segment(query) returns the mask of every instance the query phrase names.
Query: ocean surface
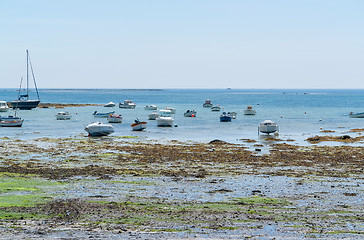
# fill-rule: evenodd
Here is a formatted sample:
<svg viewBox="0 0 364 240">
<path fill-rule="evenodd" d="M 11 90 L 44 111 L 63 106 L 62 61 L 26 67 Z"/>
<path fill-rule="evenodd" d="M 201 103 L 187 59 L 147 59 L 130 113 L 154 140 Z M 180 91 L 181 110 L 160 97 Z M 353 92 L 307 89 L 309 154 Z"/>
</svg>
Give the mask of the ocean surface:
<svg viewBox="0 0 364 240">
<path fill-rule="evenodd" d="M 206 142 L 216 139 L 227 141 L 233 143 L 243 143 L 242 139 L 254 139 L 264 144 L 265 135 L 257 133 L 259 123 L 268 119 L 279 123 L 279 139 L 288 140 L 294 140 L 289 144 L 311 145 L 304 140 L 315 135 L 328 135 L 321 130 L 331 130 L 333 135 L 342 135 L 354 128 L 364 128 L 364 119 L 348 118 L 349 112 L 364 112 L 364 90 L 333 90 L 323 89 L 319 90 L 301 89 L 187 89 L 137 90 L 107 89 L 40 89 L 39 93 L 42 103 L 51 103 L 104 104 L 113 101 L 118 105 L 113 108 L 106 108 L 102 106 L 70 107 L 64 109 L 48 108 L 38 108 L 31 110 L 18 110 L 17 115 L 25 119 L 23 127 L 19 128 L 0 128 L 0 137 L 16 137 L 20 139 L 30 139 L 44 137 L 84 137 L 88 135 L 83 129 L 88 123 L 96 121 L 107 122 L 106 119 L 93 117 L 93 111 L 104 112 L 114 111 L 122 116 L 123 120 L 122 124 L 113 124 L 116 132 L 110 136 L 135 136 L 143 139 L 158 140 L 174 140 Z M 150 111 L 143 109 L 148 104 L 158 105 L 159 110 L 169 106 L 175 108 L 177 112 L 173 116 L 178 127 L 166 128 L 157 127 L 155 121 L 147 120 Z M 148 121 L 147 130 L 142 132 L 132 132 L 130 125 L 136 118 Z M 11 101 L 17 98 L 18 89 L 0 89 L 0 100 Z M 231 122 L 219 122 L 219 117 L 222 111 L 231 112 L 237 112 L 237 118 Z M 214 105 L 219 105 L 223 108 L 221 112 L 213 112 L 208 108 L 203 108 L 204 99 L 211 99 Z M 135 109 L 119 109 L 118 104 L 126 99 L 132 99 L 137 105 Z M 74 116 L 68 121 L 56 120 L 55 114 L 60 111 L 68 111 Z M 243 115 L 243 111 L 248 105 L 252 105 L 257 112 L 254 116 Z M 188 109 L 197 111 L 197 118 L 187 118 L 182 114 Z M 327 142 L 320 144 L 331 145 L 344 143 Z M 34 99 L 36 95 L 34 92 L 30 94 Z M 9 113 L 0 113 L 5 116 Z"/>
</svg>

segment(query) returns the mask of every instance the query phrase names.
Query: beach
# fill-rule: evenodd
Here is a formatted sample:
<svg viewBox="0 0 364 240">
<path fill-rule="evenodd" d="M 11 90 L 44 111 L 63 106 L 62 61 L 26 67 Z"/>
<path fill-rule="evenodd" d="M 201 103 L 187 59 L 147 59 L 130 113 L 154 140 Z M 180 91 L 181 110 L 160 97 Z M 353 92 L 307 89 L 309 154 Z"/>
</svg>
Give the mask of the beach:
<svg viewBox="0 0 364 240">
<path fill-rule="evenodd" d="M 3 137 L 0 142 L 2 151 L 0 172 L 2 180 L 0 200 L 1 206 L 1 239 L 136 239 L 303 239 L 360 239 L 364 237 L 363 212 L 363 164 L 364 152 L 362 148 L 348 144 L 340 146 L 322 146 L 312 143 L 308 146 L 298 146 L 289 141 L 276 138 L 265 139 L 269 142 L 269 151 L 261 153 L 261 143 L 246 139 L 239 144 L 228 143 L 220 140 L 213 140 L 207 143 L 174 140 L 160 141 L 131 136 L 112 136 L 100 138 L 80 136 L 56 138 L 42 137 L 26 140 Z M 337 138 L 330 141 L 349 141 L 344 138 Z M 357 129 L 356 134 L 360 135 L 363 130 Z M 255 149 L 246 146 L 252 143 Z"/>
</svg>

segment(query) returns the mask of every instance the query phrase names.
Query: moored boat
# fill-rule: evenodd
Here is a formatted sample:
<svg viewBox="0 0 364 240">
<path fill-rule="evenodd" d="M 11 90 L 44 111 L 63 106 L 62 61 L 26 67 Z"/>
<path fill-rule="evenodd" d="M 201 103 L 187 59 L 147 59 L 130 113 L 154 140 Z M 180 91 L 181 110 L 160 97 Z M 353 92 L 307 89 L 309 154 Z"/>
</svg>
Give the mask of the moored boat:
<svg viewBox="0 0 364 240">
<path fill-rule="evenodd" d="M 0 101 L 0 112 L 6 112 L 10 109 L 9 108 L 6 101 Z"/>
<path fill-rule="evenodd" d="M 0 116 L 0 127 L 21 127 L 23 123 L 24 119 L 21 118 L 16 116 L 11 116 L 9 115 L 8 117 L 4 117 Z"/>
<path fill-rule="evenodd" d="M 165 110 L 168 110 L 172 113 L 170 114 L 175 114 L 176 113 L 176 109 L 172 107 L 165 107 Z"/>
<path fill-rule="evenodd" d="M 184 114 L 185 117 L 196 117 L 197 112 L 194 110 L 187 110 Z"/>
<path fill-rule="evenodd" d="M 18 99 L 10 102 L 11 105 L 13 109 L 28 110 L 30 110 L 37 107 L 40 102 L 39 95 L 35 79 L 34 73 L 30 59 L 28 50 L 26 50 L 27 56 L 27 65 L 26 70 L 27 68 L 26 90 L 26 94 L 18 95 Z M 38 99 L 35 100 L 29 99 L 29 68 L 30 68 L 33 79 L 34 84 Z M 21 81 L 19 90 L 20 89 L 22 81 Z"/>
<path fill-rule="evenodd" d="M 61 111 L 63 112 L 58 112 L 56 115 L 56 119 L 59 120 L 70 120 L 72 116 L 69 112 L 65 112 Z"/>
<path fill-rule="evenodd" d="M 278 124 L 275 122 L 270 120 L 266 120 L 262 122 L 261 122 L 258 127 L 258 131 L 262 133 L 268 133 L 266 134 L 274 133 L 278 132 L 279 128 L 278 129 Z"/>
<path fill-rule="evenodd" d="M 146 110 L 157 110 L 157 106 L 155 105 L 147 105 L 143 108 Z"/>
<path fill-rule="evenodd" d="M 148 115 L 148 119 L 151 120 L 155 120 L 160 116 L 158 112 L 156 111 L 154 111 Z"/>
<path fill-rule="evenodd" d="M 210 99 L 206 99 L 203 105 L 203 107 L 210 108 L 213 106 L 213 105 Z"/>
<path fill-rule="evenodd" d="M 235 112 L 229 112 L 226 114 L 232 118 L 232 119 L 236 119 L 237 113 Z"/>
<path fill-rule="evenodd" d="M 231 122 L 232 118 L 233 117 L 229 116 L 226 112 L 223 112 L 220 116 L 220 122 Z"/>
<path fill-rule="evenodd" d="M 364 118 L 364 112 L 360 113 L 353 114 L 355 113 L 351 112 L 349 114 L 350 119 L 351 118 Z"/>
<path fill-rule="evenodd" d="M 99 122 L 94 122 L 96 123 L 92 123 L 86 126 L 84 130 L 89 134 L 89 136 L 95 137 L 100 136 L 106 136 L 114 132 L 114 129 L 112 125 L 110 124 L 106 124 Z"/>
<path fill-rule="evenodd" d="M 132 100 L 128 99 L 123 101 L 125 102 L 123 103 L 120 102 L 119 104 L 119 108 L 129 109 L 133 109 L 137 106 L 136 105 Z"/>
<path fill-rule="evenodd" d="M 110 102 L 106 104 L 105 103 L 104 107 L 115 107 L 115 103 L 114 102 Z"/>
<path fill-rule="evenodd" d="M 21 127 L 23 123 L 24 120 L 23 119 L 19 119 L 17 120 L 0 120 L 0 127 Z"/>
<path fill-rule="evenodd" d="M 169 110 L 161 110 L 159 111 L 160 115 L 156 120 L 157 120 L 157 126 L 160 127 L 172 127 L 174 122 L 174 120 L 171 115 L 171 111 Z"/>
<path fill-rule="evenodd" d="M 147 123 L 148 122 L 143 121 L 139 121 L 139 119 L 135 119 L 135 122 L 130 125 L 131 126 L 133 131 L 141 131 L 145 129 L 146 129 Z"/>
<path fill-rule="evenodd" d="M 109 123 L 122 123 L 122 116 L 114 113 L 113 114 L 109 114 L 109 116 L 107 116 L 107 119 Z"/>
<path fill-rule="evenodd" d="M 211 107 L 211 111 L 220 111 L 221 109 L 222 108 L 218 105 L 214 105 L 216 106 Z"/>
<path fill-rule="evenodd" d="M 256 113 L 256 109 L 255 111 L 251 105 L 248 105 L 246 109 L 244 111 L 244 115 L 255 115 Z"/>
<path fill-rule="evenodd" d="M 114 114 L 115 112 L 115 111 L 104 113 L 100 113 L 96 111 L 93 113 L 94 118 L 95 117 L 103 118 L 107 118 L 110 114 Z"/>
</svg>

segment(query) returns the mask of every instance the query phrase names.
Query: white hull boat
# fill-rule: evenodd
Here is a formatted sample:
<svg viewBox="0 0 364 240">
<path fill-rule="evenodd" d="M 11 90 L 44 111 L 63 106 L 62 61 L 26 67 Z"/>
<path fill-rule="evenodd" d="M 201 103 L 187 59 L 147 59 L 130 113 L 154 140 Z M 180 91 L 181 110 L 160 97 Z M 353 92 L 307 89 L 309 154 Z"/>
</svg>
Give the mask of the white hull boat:
<svg viewBox="0 0 364 240">
<path fill-rule="evenodd" d="M 148 119 L 151 120 L 155 120 L 160 116 L 158 112 L 155 111 L 153 112 L 148 115 Z"/>
<path fill-rule="evenodd" d="M 171 115 L 171 111 L 169 110 L 160 110 L 160 116 L 156 119 L 157 121 L 157 126 L 160 127 L 172 127 L 174 122 L 174 120 Z"/>
<path fill-rule="evenodd" d="M 212 100 L 206 99 L 203 105 L 203 107 L 207 108 L 211 108 L 213 105 L 211 101 Z"/>
<path fill-rule="evenodd" d="M 266 121 L 261 122 L 258 128 L 258 131 L 262 133 L 271 134 L 269 133 L 274 133 L 278 132 L 279 128 L 278 129 L 278 124 L 270 120 L 264 120 Z"/>
<path fill-rule="evenodd" d="M 254 110 L 250 104 L 249 106 L 248 104 L 247 109 L 244 110 L 244 115 L 255 115 L 256 114 L 256 110 Z"/>
<path fill-rule="evenodd" d="M 122 116 L 120 115 L 114 114 L 110 114 L 107 118 L 108 122 L 111 123 L 122 123 Z"/>
<path fill-rule="evenodd" d="M 72 116 L 69 112 L 58 112 L 56 115 L 56 119 L 59 120 L 70 120 Z"/>
<path fill-rule="evenodd" d="M 10 109 L 9 108 L 6 101 L 0 101 L 0 112 L 6 112 Z"/>
<path fill-rule="evenodd" d="M 135 131 L 141 131 L 145 129 L 146 129 L 147 122 L 143 121 L 139 121 L 137 118 L 134 123 L 131 124 L 132 130 Z"/>
<path fill-rule="evenodd" d="M 147 105 L 143 108 L 146 110 L 157 110 L 157 106 L 155 105 Z"/>
<path fill-rule="evenodd" d="M 124 103 L 119 103 L 119 108 L 130 109 L 134 109 L 136 106 L 136 104 L 131 100 L 127 99 L 129 100 L 124 100 Z"/>
<path fill-rule="evenodd" d="M 221 109 L 221 107 L 216 105 L 212 107 L 211 106 L 211 111 L 220 111 Z"/>
<path fill-rule="evenodd" d="M 114 132 L 114 129 L 112 125 L 110 124 L 104 124 L 100 122 L 96 122 L 90 124 L 85 127 L 85 131 L 89 134 L 89 136 L 95 137 L 100 136 L 106 136 Z"/>
<path fill-rule="evenodd" d="M 197 112 L 194 110 L 187 110 L 184 114 L 185 117 L 196 117 Z"/>
<path fill-rule="evenodd" d="M 114 102 L 110 102 L 106 104 L 105 103 L 104 107 L 115 107 L 115 103 Z"/>
<path fill-rule="evenodd" d="M 24 119 L 20 119 L 22 118 L 15 116 L 1 117 L 0 115 L 0 126 L 3 127 L 21 127 L 23 123 Z"/>
<path fill-rule="evenodd" d="M 226 114 L 232 118 L 232 119 L 236 119 L 237 113 L 235 112 L 229 112 Z"/>
<path fill-rule="evenodd" d="M 170 114 L 175 114 L 176 113 L 176 109 L 172 107 L 165 107 L 165 110 L 168 110 L 172 113 Z"/>
</svg>

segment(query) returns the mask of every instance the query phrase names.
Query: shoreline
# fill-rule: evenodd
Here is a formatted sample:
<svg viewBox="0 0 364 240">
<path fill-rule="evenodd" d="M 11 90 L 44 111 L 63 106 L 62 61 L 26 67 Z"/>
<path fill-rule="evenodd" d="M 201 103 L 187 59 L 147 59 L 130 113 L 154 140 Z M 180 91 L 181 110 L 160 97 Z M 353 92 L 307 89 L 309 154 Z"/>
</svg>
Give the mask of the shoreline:
<svg viewBox="0 0 364 240">
<path fill-rule="evenodd" d="M 346 146 L 337 147 L 317 146 L 299 146 L 282 143 L 272 144 L 269 154 L 260 154 L 249 150 L 242 144 L 234 144 L 218 141 L 206 143 L 171 141 L 165 143 L 137 138 L 123 137 L 85 138 L 39 138 L 25 141 L 14 138 L 1 138 L 0 143 L 3 154 L 1 158 L 0 176 L 5 184 L 0 191 L 0 205 L 1 210 L 7 213 L 1 220 L 0 227 L 5 236 L 17 238 L 52 238 L 72 235 L 81 238 L 119 238 L 132 239 L 136 237 L 155 239 L 161 238 L 182 239 L 199 237 L 206 238 L 237 238 L 274 237 L 278 239 L 293 238 L 358 238 L 364 234 L 362 199 L 364 192 L 363 162 L 364 154 L 362 147 Z M 15 201 L 10 198 L 14 194 L 18 195 L 17 205 L 5 205 Z"/>
</svg>

